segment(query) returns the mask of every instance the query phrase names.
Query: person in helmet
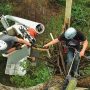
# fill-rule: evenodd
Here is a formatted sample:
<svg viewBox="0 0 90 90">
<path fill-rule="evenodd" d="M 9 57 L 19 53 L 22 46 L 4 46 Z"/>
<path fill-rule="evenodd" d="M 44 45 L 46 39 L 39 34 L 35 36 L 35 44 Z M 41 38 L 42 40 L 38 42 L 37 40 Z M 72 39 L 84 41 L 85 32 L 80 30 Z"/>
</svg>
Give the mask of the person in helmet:
<svg viewBox="0 0 90 90">
<path fill-rule="evenodd" d="M 28 46 L 31 46 L 31 44 L 25 40 L 24 40 L 21 38 L 19 38 L 15 36 L 11 36 L 7 34 L 5 34 L 1 37 L 0 38 L 0 52 L 3 53 L 9 53 L 17 49 L 19 47 L 15 47 L 13 46 L 17 43 L 24 44 Z"/>
<path fill-rule="evenodd" d="M 80 50 L 80 52 L 79 56 L 82 57 L 84 56 L 85 52 L 86 48 L 87 50 L 88 42 L 86 38 L 83 33 L 79 31 L 72 27 L 69 28 L 58 37 L 55 39 L 51 41 L 43 46 L 45 48 L 47 48 L 51 45 L 58 43 L 60 41 L 64 41 L 67 47 L 68 47 L 67 56 L 67 61 L 66 59 L 67 66 L 70 66 L 74 55 L 74 51 L 73 48 L 77 49 L 79 52 Z M 81 51 L 80 48 L 80 42 L 83 42 L 83 45 Z"/>
</svg>

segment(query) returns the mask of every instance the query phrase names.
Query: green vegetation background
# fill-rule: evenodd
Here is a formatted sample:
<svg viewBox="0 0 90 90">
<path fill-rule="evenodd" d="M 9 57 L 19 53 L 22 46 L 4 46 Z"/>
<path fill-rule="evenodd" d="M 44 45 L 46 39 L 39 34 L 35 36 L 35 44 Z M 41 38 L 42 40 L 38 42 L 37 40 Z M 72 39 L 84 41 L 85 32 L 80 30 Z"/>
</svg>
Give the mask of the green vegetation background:
<svg viewBox="0 0 90 90">
<path fill-rule="evenodd" d="M 77 29 L 78 29 L 85 33 L 89 41 L 90 44 L 90 0 L 74 0 L 72 7 L 72 13 L 71 22 L 71 26 L 76 28 Z M 40 65 L 36 68 L 35 66 L 32 70 L 35 72 L 33 73 L 32 71 L 31 74 L 28 74 L 23 77 L 17 76 L 12 76 L 10 79 L 10 83 L 12 83 L 16 85 L 18 87 L 24 87 L 24 86 L 26 87 L 36 85 L 39 83 L 42 83 L 50 79 L 50 73 L 47 67 L 47 66 L 44 65 L 44 63 L 42 64 L 38 64 Z M 51 16 L 49 20 L 48 21 L 47 17 L 43 17 L 43 21 L 45 22 L 45 27 L 46 29 L 44 34 L 39 37 L 42 37 L 41 41 L 39 38 L 38 42 L 41 44 L 39 45 L 42 45 L 42 41 L 43 41 L 47 42 L 51 40 L 49 33 L 51 32 L 55 38 L 56 36 L 57 38 L 58 34 L 59 36 L 62 29 L 62 26 L 64 22 L 63 23 L 64 19 L 64 13 L 61 14 L 63 15 L 58 16 L 60 15 L 56 16 Z M 8 15 L 12 15 L 13 9 L 13 5 L 9 3 L 8 4 L 8 0 L 6 3 L 1 2 L 0 5 L 0 14 L 6 15 L 10 14 Z M 59 6 L 60 4 L 60 7 L 63 6 L 62 8 L 65 8 L 65 0 L 49 0 L 51 5 L 53 4 L 51 3 L 54 3 L 58 5 Z M 0 23 L 0 31 L 4 30 L 4 29 Z M 2 77 L 3 76 L 1 72 L 0 77 Z"/>
</svg>

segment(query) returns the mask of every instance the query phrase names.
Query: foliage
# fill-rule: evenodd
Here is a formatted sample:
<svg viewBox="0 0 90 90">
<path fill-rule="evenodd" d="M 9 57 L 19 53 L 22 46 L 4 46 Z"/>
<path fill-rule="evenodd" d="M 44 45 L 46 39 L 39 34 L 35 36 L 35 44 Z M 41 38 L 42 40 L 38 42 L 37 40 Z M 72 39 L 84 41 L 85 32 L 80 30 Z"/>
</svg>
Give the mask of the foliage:
<svg viewBox="0 0 90 90">
<path fill-rule="evenodd" d="M 52 16 L 48 19 L 44 19 L 46 20 L 45 31 L 42 35 L 41 34 L 39 40 L 37 37 L 37 42 L 39 43 L 40 47 L 44 45 L 42 44 L 44 44 L 50 41 L 51 40 L 52 40 L 50 36 L 50 34 L 51 32 L 54 38 L 55 38 L 60 35 L 61 31 L 62 31 L 63 19 L 63 15 L 59 15 L 61 16 Z M 44 38 L 41 38 L 42 37 Z"/>
<path fill-rule="evenodd" d="M 51 27 L 47 28 L 51 31 L 56 30 L 54 31 L 59 31 L 61 28 L 62 21 L 61 21 L 59 16 L 58 19 L 54 17 L 51 17 L 49 24 L 50 22 L 49 26 Z"/>
<path fill-rule="evenodd" d="M 5 15 L 11 14 L 13 9 L 11 4 L 9 3 L 0 3 L 0 16 Z M 2 25 L 0 21 L 0 30 L 1 32 L 4 28 L 3 29 Z"/>
<path fill-rule="evenodd" d="M 78 5 L 74 5 L 72 9 L 72 18 L 73 22 L 72 20 L 73 24 L 72 22 L 73 26 L 79 26 L 80 28 L 80 26 L 84 27 L 88 25 L 88 24 L 85 17 L 87 16 L 87 12 L 84 11 L 82 7 Z"/>
<path fill-rule="evenodd" d="M 74 1 L 75 3 L 86 7 L 90 7 L 89 4 L 90 6 L 90 0 L 77 0 L 79 1 L 75 0 Z"/>
<path fill-rule="evenodd" d="M 29 62 L 28 64 L 27 60 L 22 61 L 24 62 L 20 62 L 20 66 L 24 68 L 24 69 L 28 69 L 29 65 Z"/>
<path fill-rule="evenodd" d="M 25 87 L 34 86 L 38 84 L 43 83 L 50 79 L 51 75 L 50 77 L 50 73 L 47 66 L 43 63 L 40 63 L 39 61 L 39 66 L 35 67 L 30 65 L 30 68 L 28 69 L 30 69 L 26 75 L 21 77 L 22 76 L 19 76 L 15 75 L 17 76 L 12 76 L 10 80 L 11 80 L 11 83 L 18 87 Z M 30 64 L 30 63 L 29 62 L 29 64 Z"/>
<path fill-rule="evenodd" d="M 88 13 L 90 10 L 89 6 L 90 7 L 89 5 L 88 7 L 88 5 L 90 1 L 88 0 L 77 0 L 79 1 L 75 0 L 72 7 L 72 12 L 71 25 L 72 26 L 84 32 L 88 38 L 89 41 L 90 39 L 90 13 Z"/>
<path fill-rule="evenodd" d="M 10 79 L 12 84 L 17 86 L 18 87 L 25 87 L 32 86 L 36 85 L 40 83 L 43 83 L 50 79 L 51 75 L 50 77 L 50 73 L 48 68 L 44 63 L 40 62 L 39 62 L 38 66 L 35 67 L 31 65 L 33 63 L 27 62 L 27 65 L 22 63 L 21 64 L 26 70 L 27 68 L 28 73 L 24 76 L 23 77 L 19 76 L 15 75 L 17 76 L 11 76 L 11 78 Z M 73 4 L 72 13 L 72 19 L 71 26 L 73 26 L 79 29 L 81 29 L 85 32 L 89 31 L 87 32 L 89 32 L 88 35 L 88 36 L 90 40 L 89 30 L 90 32 L 90 12 L 89 14 L 90 8 L 89 9 L 90 5 L 90 1 L 88 0 L 73 0 L 76 2 Z M 45 34 L 44 32 L 45 36 L 42 34 L 47 42 L 49 42 L 46 40 L 50 38 L 50 37 L 49 33 L 51 32 L 52 33 L 54 37 L 58 37 L 56 36 L 59 35 L 62 29 L 63 21 L 64 21 L 62 16 L 52 16 L 48 21 L 44 21 L 47 23 L 45 27 L 46 29 Z M 11 14 L 12 12 L 12 5 L 8 3 L 1 3 L 0 6 L 0 10 L 1 14 Z M 60 5 L 65 5 L 65 1 L 67 0 L 50 0 L 51 3 L 54 3 Z M 0 30 L 2 29 L 0 25 Z M 39 41 L 41 41 L 40 39 Z"/>
<path fill-rule="evenodd" d="M 0 3 L 0 13 L 1 15 L 10 14 L 12 13 L 12 5 L 8 3 Z"/>
<path fill-rule="evenodd" d="M 72 22 L 73 20 L 72 25 L 77 26 L 78 26 L 83 29 L 85 27 L 89 26 L 89 21 L 90 23 L 89 18 L 90 20 L 90 14 L 88 12 L 90 9 L 90 8 L 87 8 L 87 6 L 85 6 L 88 0 L 84 1 L 86 0 L 83 1 L 79 0 L 75 2 L 74 3 L 72 9 Z"/>
<path fill-rule="evenodd" d="M 57 37 L 55 36 L 59 35 L 62 30 L 63 21 L 63 17 L 61 16 L 56 17 L 52 16 L 48 22 L 46 26 L 46 28 L 48 31 L 48 33 L 53 33 L 54 37 Z"/>
</svg>

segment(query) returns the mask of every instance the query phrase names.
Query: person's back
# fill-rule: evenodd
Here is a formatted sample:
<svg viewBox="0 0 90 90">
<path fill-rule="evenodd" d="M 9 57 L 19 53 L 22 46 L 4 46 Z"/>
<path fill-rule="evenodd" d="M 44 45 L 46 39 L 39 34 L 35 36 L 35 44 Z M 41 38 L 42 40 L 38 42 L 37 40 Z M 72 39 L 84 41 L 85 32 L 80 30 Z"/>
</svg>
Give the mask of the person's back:
<svg viewBox="0 0 90 90">
<path fill-rule="evenodd" d="M 6 34 L 4 35 L 0 38 L 0 40 L 2 40 L 7 46 L 7 47 L 1 50 L 0 51 L 2 53 L 6 53 L 7 51 L 8 50 L 13 47 L 13 45 L 17 42 L 18 42 L 17 38 L 14 36 L 10 36 Z M 4 47 L 4 44 L 0 44 L 0 46 Z"/>
<path fill-rule="evenodd" d="M 1 37 L 0 38 L 1 41 L 0 46 L 0 52 L 3 53 L 9 53 L 16 50 L 20 49 L 20 46 L 18 49 L 18 45 L 16 48 L 15 45 L 16 43 L 23 44 L 24 44 L 29 47 L 31 46 L 31 43 L 26 40 L 25 40 L 21 38 L 19 38 L 15 36 L 11 36 L 7 34 L 6 34 Z M 2 43 L 3 42 L 5 43 Z"/>
</svg>

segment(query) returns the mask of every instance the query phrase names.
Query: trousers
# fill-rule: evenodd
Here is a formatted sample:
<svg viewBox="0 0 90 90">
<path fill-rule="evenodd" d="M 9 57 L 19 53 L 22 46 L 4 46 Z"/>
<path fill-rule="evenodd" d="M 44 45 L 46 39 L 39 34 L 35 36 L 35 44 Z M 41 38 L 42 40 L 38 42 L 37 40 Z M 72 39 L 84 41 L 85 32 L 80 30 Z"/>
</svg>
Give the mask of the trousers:
<svg viewBox="0 0 90 90">
<path fill-rule="evenodd" d="M 73 74 L 76 73 L 78 73 L 78 71 L 80 60 L 79 53 L 77 51 L 70 49 L 69 49 L 67 53 L 67 58 L 66 63 L 67 73 L 71 66 L 71 74 L 72 72 Z M 72 64 L 72 68 L 71 65 L 71 63 Z M 73 64 L 72 62 L 73 60 Z M 74 57 L 75 57 L 75 58 L 74 59 Z"/>
</svg>

